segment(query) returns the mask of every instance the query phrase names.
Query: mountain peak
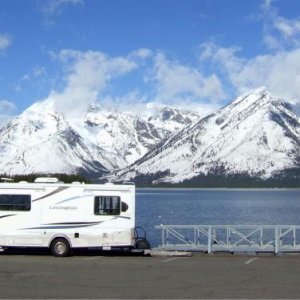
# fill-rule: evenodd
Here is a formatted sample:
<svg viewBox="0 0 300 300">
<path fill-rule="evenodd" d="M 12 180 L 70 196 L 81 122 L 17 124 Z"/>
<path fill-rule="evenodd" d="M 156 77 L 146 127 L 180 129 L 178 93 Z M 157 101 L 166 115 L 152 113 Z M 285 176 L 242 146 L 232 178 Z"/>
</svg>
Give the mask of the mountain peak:
<svg viewBox="0 0 300 300">
<path fill-rule="evenodd" d="M 70 116 L 58 111 L 53 99 L 46 100 L 34 103 L 16 118 L 12 120 L 0 130 L 0 153 L 1 157 L 0 168 L 8 174 L 38 172 L 47 172 L 47 166 L 49 171 L 66 172 L 73 172 L 77 170 L 82 170 L 88 172 L 105 172 L 124 167 L 136 161 L 163 139 L 199 118 L 195 113 L 176 110 L 172 111 L 164 108 L 162 105 L 157 114 L 153 113 L 157 110 L 150 110 L 153 116 L 150 120 L 141 114 L 137 115 L 104 105 L 100 102 L 92 104 L 76 116 Z"/>
<path fill-rule="evenodd" d="M 227 119 L 229 122 L 233 118 L 238 118 L 240 119 L 251 115 L 255 112 L 262 117 L 266 114 L 280 106 L 284 106 L 284 105 L 288 106 L 284 100 L 274 97 L 265 87 L 261 87 L 254 90 L 236 98 L 230 103 L 219 110 L 215 115 L 219 115 L 223 120 Z"/>
<path fill-rule="evenodd" d="M 257 94 L 262 94 L 260 95 L 270 94 L 270 93 L 267 88 L 268 87 L 262 86 L 259 87 L 251 91 L 253 92 L 250 93 Z"/>
<path fill-rule="evenodd" d="M 293 113 L 289 104 L 283 100 L 272 96 L 265 88 L 259 88 L 236 99 L 228 105 L 222 108 L 217 112 L 199 121 L 196 125 L 178 133 L 171 138 L 160 144 L 134 165 L 126 172 L 121 174 L 128 180 L 143 178 L 147 176 L 154 179 L 158 182 L 178 182 L 208 174 L 239 174 L 246 173 L 250 176 L 256 176 L 267 178 L 279 171 L 294 167 L 299 163 L 300 131 L 300 125 L 297 117 Z"/>
<path fill-rule="evenodd" d="M 267 89 L 266 87 L 260 87 L 256 89 L 246 93 L 238 97 L 232 101 L 229 105 L 234 105 L 238 104 L 251 105 L 256 102 L 259 101 L 269 102 L 270 101 L 274 99 L 274 98 L 271 94 Z"/>
</svg>

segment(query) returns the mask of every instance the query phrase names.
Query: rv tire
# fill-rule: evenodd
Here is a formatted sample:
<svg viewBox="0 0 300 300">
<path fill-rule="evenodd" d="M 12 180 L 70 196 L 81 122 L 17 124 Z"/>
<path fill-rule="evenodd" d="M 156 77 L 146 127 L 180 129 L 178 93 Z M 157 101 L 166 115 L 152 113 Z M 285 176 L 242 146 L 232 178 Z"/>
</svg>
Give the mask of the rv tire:
<svg viewBox="0 0 300 300">
<path fill-rule="evenodd" d="M 50 248 L 53 255 L 53 256 L 60 257 L 65 257 L 70 255 L 71 254 L 71 250 L 69 242 L 64 238 L 55 238 L 51 243 Z"/>
</svg>

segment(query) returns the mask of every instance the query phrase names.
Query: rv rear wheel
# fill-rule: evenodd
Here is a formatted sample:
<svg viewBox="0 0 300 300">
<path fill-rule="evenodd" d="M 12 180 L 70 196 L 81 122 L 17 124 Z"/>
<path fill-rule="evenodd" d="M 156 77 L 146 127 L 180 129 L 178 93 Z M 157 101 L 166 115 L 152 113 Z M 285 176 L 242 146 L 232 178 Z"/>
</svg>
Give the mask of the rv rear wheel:
<svg viewBox="0 0 300 300">
<path fill-rule="evenodd" d="M 70 255 L 71 251 L 70 245 L 68 241 L 64 238 L 57 238 L 53 240 L 50 247 L 51 251 L 52 254 L 57 257 L 65 257 Z"/>
</svg>

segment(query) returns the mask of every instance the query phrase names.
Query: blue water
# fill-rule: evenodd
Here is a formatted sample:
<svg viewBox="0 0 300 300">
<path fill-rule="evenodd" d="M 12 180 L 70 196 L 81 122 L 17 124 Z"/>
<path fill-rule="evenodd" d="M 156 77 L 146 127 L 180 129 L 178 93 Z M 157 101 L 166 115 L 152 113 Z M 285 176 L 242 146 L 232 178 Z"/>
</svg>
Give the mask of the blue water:
<svg viewBox="0 0 300 300">
<path fill-rule="evenodd" d="M 136 225 L 142 227 L 146 230 L 148 239 L 153 247 L 160 245 L 160 230 L 154 228 L 155 225 L 166 224 L 174 224 L 191 225 L 195 224 L 212 225 L 225 225 L 230 224 L 237 225 L 250 225 L 254 224 L 263 225 L 300 225 L 300 189 L 273 189 L 263 190 L 217 189 L 213 190 L 207 189 L 137 189 L 136 216 Z"/>
</svg>

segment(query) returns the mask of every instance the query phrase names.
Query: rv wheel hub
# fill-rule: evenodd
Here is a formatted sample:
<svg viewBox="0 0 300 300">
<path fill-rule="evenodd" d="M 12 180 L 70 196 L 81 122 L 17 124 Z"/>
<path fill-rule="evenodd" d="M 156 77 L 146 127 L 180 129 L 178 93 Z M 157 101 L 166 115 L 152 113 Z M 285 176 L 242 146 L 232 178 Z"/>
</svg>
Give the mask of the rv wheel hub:
<svg viewBox="0 0 300 300">
<path fill-rule="evenodd" d="M 56 252 L 59 254 L 63 254 L 66 250 L 66 248 L 64 244 L 64 243 L 59 242 L 58 244 L 57 242 L 55 249 L 56 247 Z"/>
</svg>

